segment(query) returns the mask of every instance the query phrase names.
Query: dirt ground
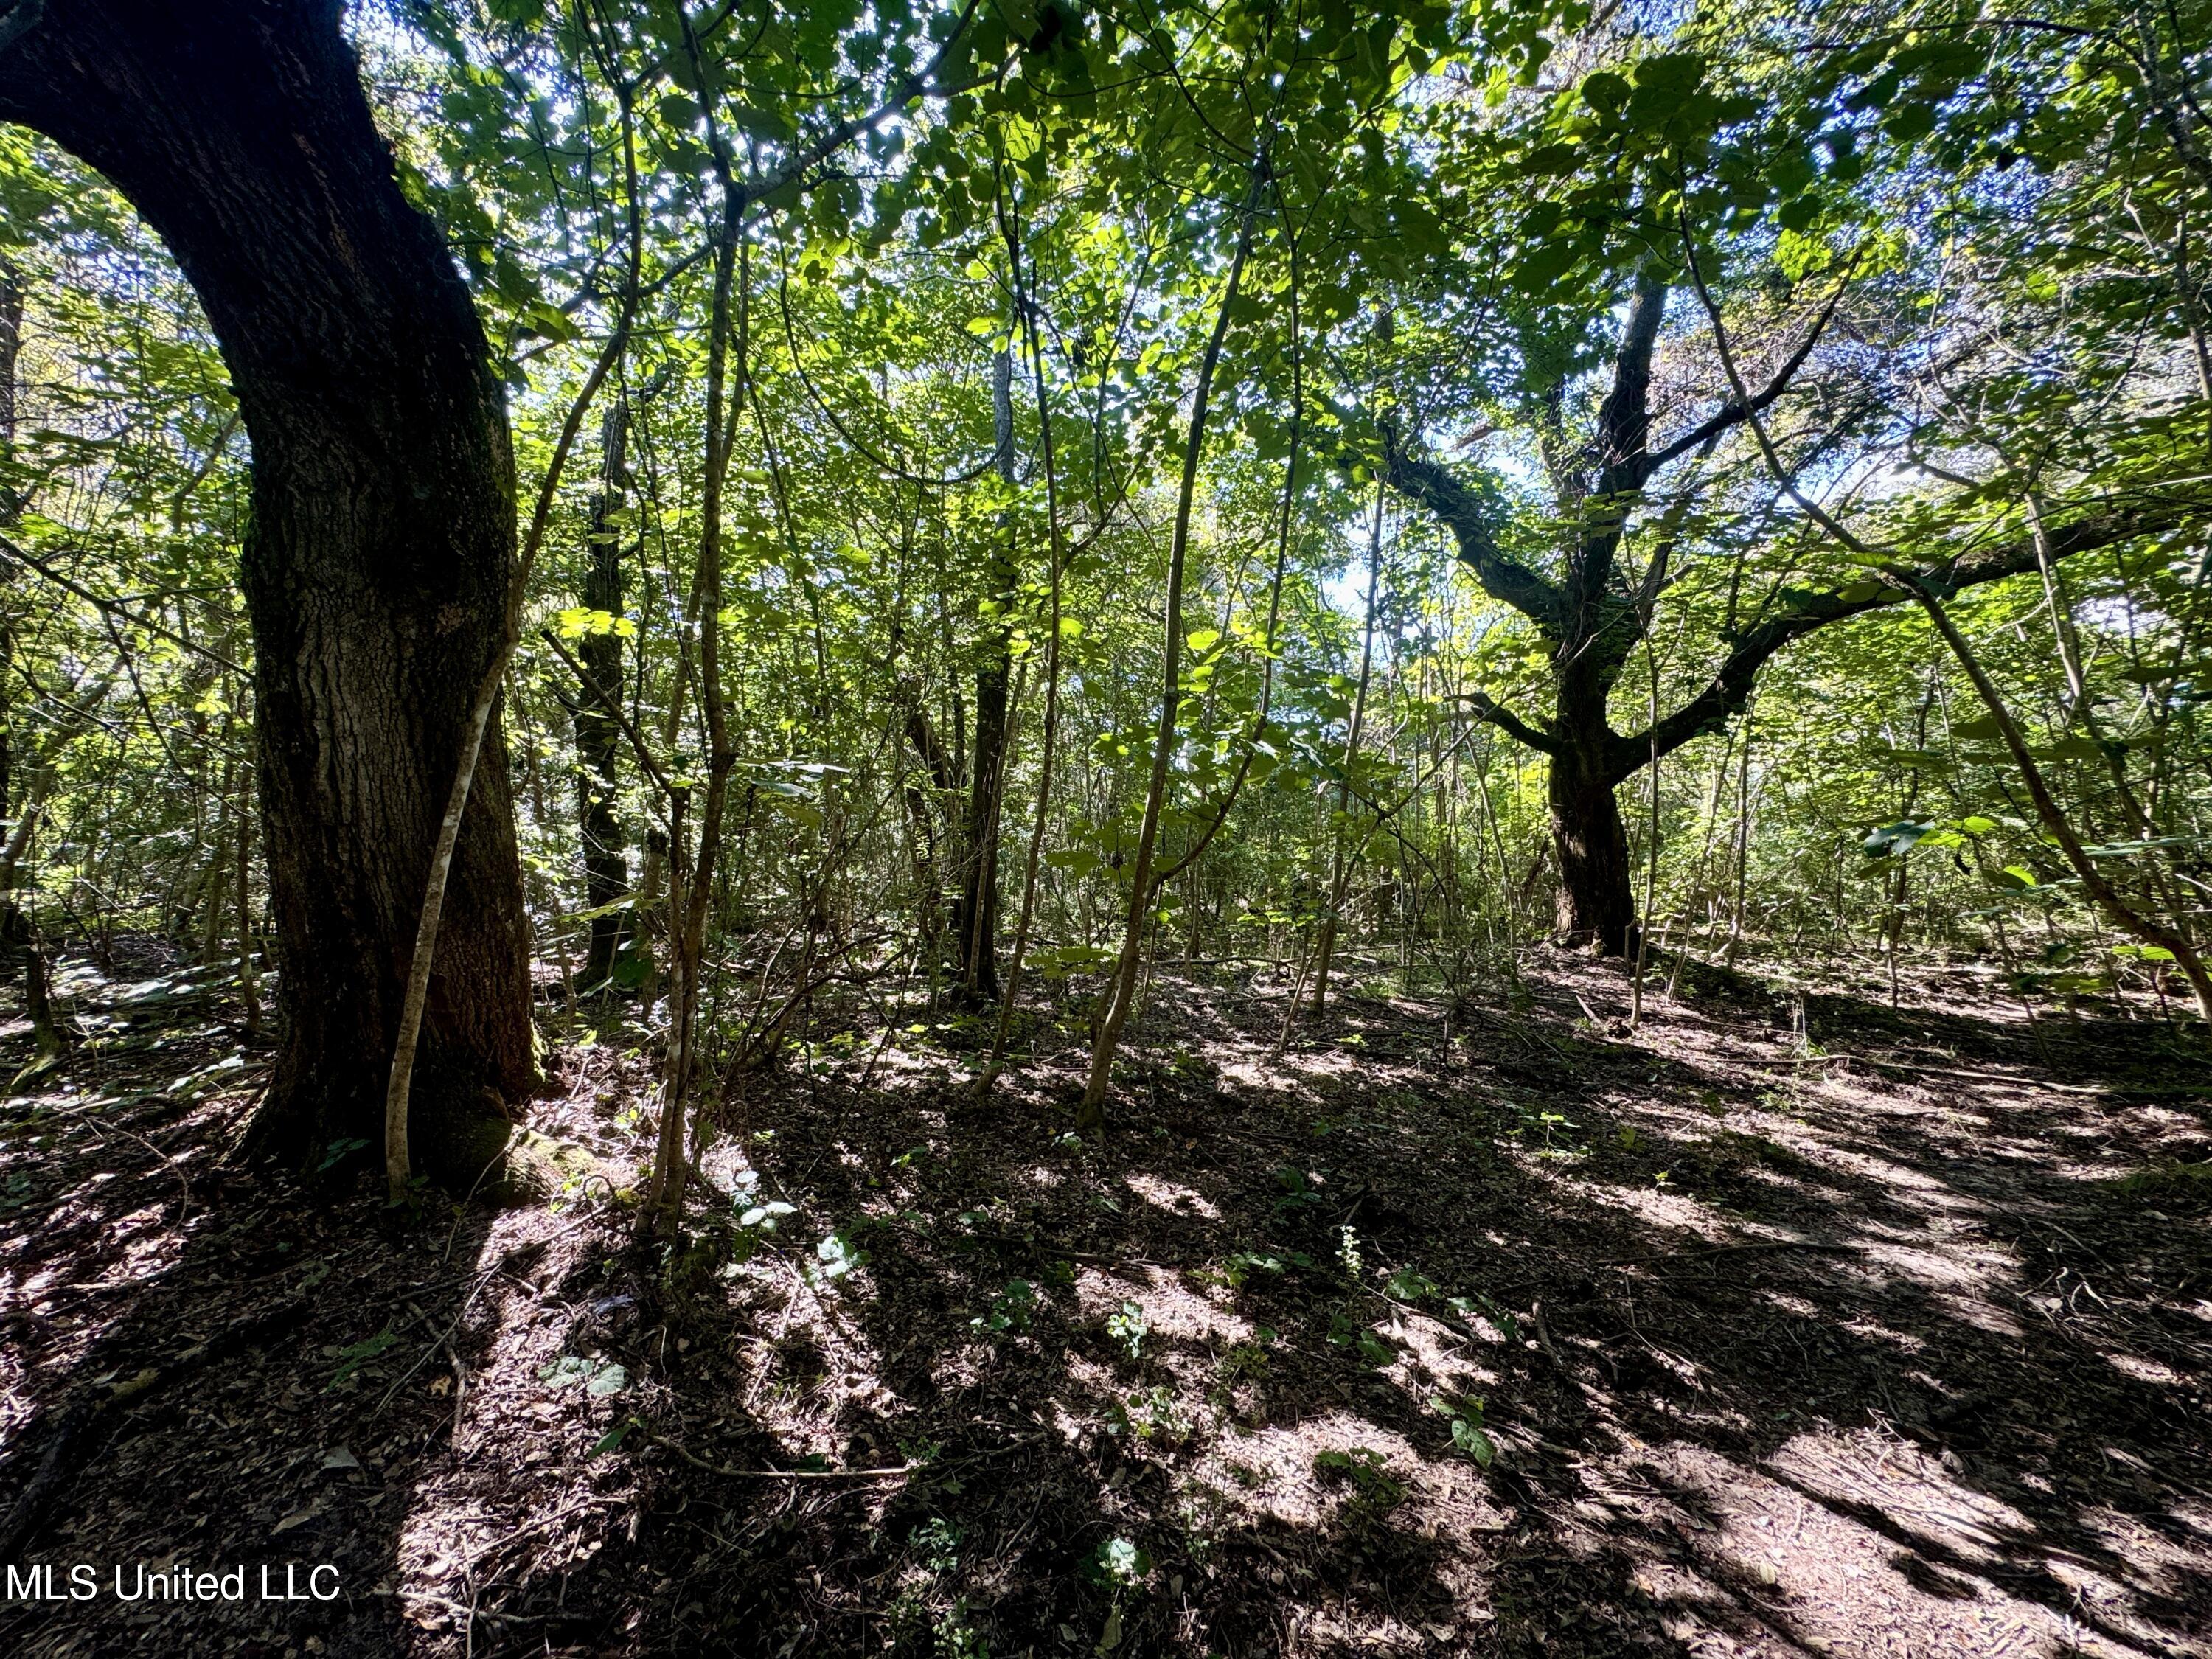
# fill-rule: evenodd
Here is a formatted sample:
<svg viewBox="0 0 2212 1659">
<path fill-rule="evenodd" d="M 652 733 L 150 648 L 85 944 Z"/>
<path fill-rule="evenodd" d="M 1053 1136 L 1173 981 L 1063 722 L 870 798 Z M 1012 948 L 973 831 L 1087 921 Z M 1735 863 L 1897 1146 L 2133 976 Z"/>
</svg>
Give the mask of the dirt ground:
<svg viewBox="0 0 2212 1659">
<path fill-rule="evenodd" d="M 1036 1059 L 977 1101 L 972 1034 L 917 1013 L 836 1035 L 732 1086 L 701 1160 L 714 1221 L 688 1256 L 663 1262 L 629 1243 L 650 1108 L 641 1036 L 613 1012 L 552 1052 L 531 1127 L 574 1146 L 562 1195 L 532 1207 L 387 1212 L 367 1181 L 333 1205 L 222 1164 L 268 1063 L 223 987 L 132 944 L 63 966 L 77 1049 L 0 1110 L 0 1560 L 94 1569 L 94 1597 L 0 1601 L 0 1653 L 30 1655 L 1270 1655 L 2212 1656 L 2212 1484 L 2204 1393 L 2212 1365 L 2212 1067 L 2153 1010 L 2046 1012 L 2031 1026 L 1995 979 L 1967 966 L 1915 975 L 1900 1012 L 1881 994 L 1692 972 L 1630 1033 L 1622 969 L 1540 952 L 1520 996 L 1462 1012 L 1353 983 L 1272 1060 L 1285 986 L 1241 974 L 1154 981 L 1103 1146 L 1067 1135 L 1082 1055 L 1077 1020 L 1038 1030 Z M 125 1591 L 241 1568 L 246 1599 L 125 1599 L 110 1577 Z M 31 1058 L 21 1021 L 0 1030 L 9 1075 Z"/>
</svg>

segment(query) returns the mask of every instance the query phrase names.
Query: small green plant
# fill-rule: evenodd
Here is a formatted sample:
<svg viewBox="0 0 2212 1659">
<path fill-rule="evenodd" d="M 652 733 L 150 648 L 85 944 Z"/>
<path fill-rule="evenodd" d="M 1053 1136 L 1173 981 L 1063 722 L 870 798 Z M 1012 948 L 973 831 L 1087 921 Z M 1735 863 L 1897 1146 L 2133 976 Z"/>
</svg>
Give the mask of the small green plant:
<svg viewBox="0 0 2212 1659">
<path fill-rule="evenodd" d="M 1496 1445 L 1484 1426 L 1485 1400 L 1478 1396 L 1461 1396 L 1455 1400 L 1439 1395 L 1431 1397 L 1430 1407 L 1448 1418 L 1451 1439 L 1455 1449 L 1474 1461 L 1480 1467 L 1488 1468 L 1496 1457 Z"/>
<path fill-rule="evenodd" d="M 1333 1314 L 1328 1340 L 1334 1346 L 1352 1349 L 1368 1365 L 1377 1368 L 1390 1365 L 1397 1357 L 1396 1350 L 1389 1340 L 1370 1328 L 1356 1324 L 1342 1313 Z"/>
<path fill-rule="evenodd" d="M 594 1458 L 612 1454 L 632 1432 L 642 1426 L 640 1419 L 634 1417 L 626 1419 L 610 1430 L 589 1449 L 586 1457 Z"/>
<path fill-rule="evenodd" d="M 1439 1288 L 1436 1282 L 1409 1265 L 1397 1269 L 1385 1285 L 1386 1293 L 1395 1300 L 1409 1303 L 1417 1303 L 1437 1295 Z"/>
<path fill-rule="evenodd" d="M 1174 1052 L 1169 1062 L 1170 1068 L 1179 1077 L 1194 1079 L 1210 1079 L 1219 1075 L 1219 1066 L 1208 1058 L 1187 1046 L 1179 1046 Z"/>
<path fill-rule="evenodd" d="M 1025 1332 L 1030 1328 L 1038 1297 L 1033 1283 L 1019 1278 L 1009 1280 L 1003 1290 L 994 1299 L 988 1311 L 970 1321 L 971 1328 L 994 1336 L 1011 1332 Z"/>
<path fill-rule="evenodd" d="M 1124 1301 L 1119 1309 L 1107 1318 L 1106 1329 L 1109 1335 L 1125 1347 L 1133 1360 L 1141 1357 L 1142 1344 L 1150 1329 L 1149 1322 L 1140 1304 L 1133 1301 Z"/>
<path fill-rule="evenodd" d="M 1553 1149 L 1555 1133 L 1561 1130 L 1573 1130 L 1580 1127 L 1561 1113 L 1547 1110 L 1541 1110 L 1533 1115 L 1530 1120 L 1540 1131 L 1545 1146 L 1548 1150 Z"/>
<path fill-rule="evenodd" d="M 1265 1376 L 1269 1364 L 1267 1347 L 1275 1339 L 1276 1334 L 1270 1328 L 1261 1327 L 1255 1331 L 1252 1340 L 1233 1346 L 1223 1353 L 1218 1363 L 1223 1376 L 1230 1382 L 1258 1381 Z"/>
<path fill-rule="evenodd" d="M 1108 1412 L 1109 1432 L 1145 1441 L 1158 1440 L 1168 1445 L 1179 1444 L 1189 1437 L 1192 1425 L 1179 1407 L 1174 1389 L 1158 1384 L 1149 1389 L 1114 1403 Z"/>
<path fill-rule="evenodd" d="M 1152 1559 L 1138 1544 L 1125 1536 L 1115 1536 L 1103 1542 L 1086 1558 L 1083 1568 L 1084 1576 L 1092 1583 L 1112 1589 L 1128 1589 L 1139 1583 L 1152 1571 Z"/>
<path fill-rule="evenodd" d="M 987 1638 L 968 1623 L 968 1609 L 964 1598 L 956 1601 L 954 1607 L 939 1619 L 934 1629 L 935 1651 L 943 1659 L 988 1659 L 989 1652 Z"/>
<path fill-rule="evenodd" d="M 909 1547 L 917 1560 L 927 1571 L 941 1575 L 957 1571 L 958 1565 L 958 1547 L 962 1536 L 961 1529 L 945 1518 L 938 1516 L 915 1529 L 909 1537 Z"/>
<path fill-rule="evenodd" d="M 6 1183 L 4 1197 L 0 1197 L 0 1212 L 6 1212 L 22 1207 L 29 1202 L 29 1196 L 33 1182 L 27 1170 L 17 1170 L 9 1175 Z"/>
<path fill-rule="evenodd" d="M 580 1387 L 592 1398 L 607 1398 L 626 1388 L 629 1380 L 626 1370 L 621 1364 L 590 1357 L 568 1354 L 538 1367 L 538 1377 L 556 1388 Z"/>
<path fill-rule="evenodd" d="M 750 1194 L 741 1194 L 735 1200 L 737 1237 L 732 1241 L 732 1256 L 737 1261 L 750 1261 L 762 1242 L 775 1234 L 785 1218 L 795 1213 L 795 1206 L 785 1201 L 751 1202 Z"/>
<path fill-rule="evenodd" d="M 398 1338 L 388 1323 L 381 1331 L 361 1342 L 339 1350 L 336 1356 L 341 1362 L 339 1368 L 325 1391 L 335 1390 L 348 1382 L 367 1364 L 398 1343 Z"/>
<path fill-rule="evenodd" d="M 1218 1273 L 1203 1276 L 1214 1279 L 1233 1289 L 1241 1289 L 1254 1273 L 1280 1273 L 1285 1265 L 1281 1260 L 1273 1255 L 1239 1251 L 1233 1253 L 1224 1259 Z"/>
<path fill-rule="evenodd" d="M 1342 1478 L 1352 1486 L 1350 1507 L 1373 1518 L 1387 1513 L 1403 1501 L 1407 1492 L 1404 1483 L 1391 1474 L 1382 1455 L 1370 1448 L 1361 1446 L 1345 1450 L 1329 1450 L 1316 1454 L 1312 1465 L 1318 1479 Z"/>
<path fill-rule="evenodd" d="M 845 1277 L 867 1261 L 866 1252 L 859 1248 L 853 1237 L 857 1229 L 848 1227 L 836 1230 L 819 1243 L 816 1249 L 817 1262 L 808 1269 L 810 1280 L 817 1289 Z"/>
<path fill-rule="evenodd" d="M 1316 1188 L 1317 1182 L 1293 1165 L 1285 1164 L 1277 1168 L 1276 1179 L 1285 1195 L 1275 1201 L 1274 1210 L 1279 1214 L 1320 1204 L 1325 1201 Z"/>
<path fill-rule="evenodd" d="M 403 1194 L 386 1200 L 385 1209 L 397 1212 L 410 1223 L 418 1222 L 428 1213 L 432 1193 L 432 1182 L 427 1174 L 416 1173 L 409 1178 Z"/>
<path fill-rule="evenodd" d="M 356 1152 L 365 1149 L 369 1144 L 365 1139 L 345 1138 L 332 1140 L 314 1171 L 317 1176 L 325 1175 Z"/>
</svg>

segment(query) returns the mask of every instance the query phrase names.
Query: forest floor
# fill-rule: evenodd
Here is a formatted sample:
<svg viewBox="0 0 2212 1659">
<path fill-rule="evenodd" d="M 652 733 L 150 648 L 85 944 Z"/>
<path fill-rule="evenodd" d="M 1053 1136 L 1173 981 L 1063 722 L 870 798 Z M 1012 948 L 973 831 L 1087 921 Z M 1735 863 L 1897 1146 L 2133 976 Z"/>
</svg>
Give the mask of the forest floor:
<svg viewBox="0 0 2212 1659">
<path fill-rule="evenodd" d="M 1539 951 L 1521 998 L 1448 1022 L 1442 1005 L 1351 985 L 1273 1061 L 1283 986 L 1162 974 L 1136 1030 L 1113 1135 L 1096 1148 L 1066 1134 L 1082 1056 L 1078 1034 L 1046 1026 L 1036 1059 L 977 1103 L 964 1033 L 914 1020 L 798 1054 L 732 1091 L 702 1164 L 719 1224 L 673 1268 L 633 1249 L 624 1187 L 645 1155 L 647 1066 L 621 1022 L 555 1050 L 532 1127 L 589 1150 L 607 1174 L 537 1207 L 387 1212 L 368 1182 L 333 1206 L 222 1165 L 267 1064 L 223 990 L 130 943 L 64 965 L 63 992 L 82 1038 L 68 1064 L 0 1104 L 0 1502 L 13 1562 L 94 1567 L 94 1600 L 0 1602 L 0 1653 L 322 1655 L 652 1654 L 1801 1656 L 2212 1655 L 2212 1070 L 2156 1019 L 2048 1013 L 2031 1028 L 1994 978 L 1966 967 L 1917 975 L 1899 1012 L 1874 993 L 1693 974 L 1631 1035 L 1620 968 Z M 115 1567 L 245 1572 L 246 1600 L 125 1601 L 110 1580 Z M 0 1029 L 0 1065 L 30 1057 L 21 1022 Z"/>
</svg>

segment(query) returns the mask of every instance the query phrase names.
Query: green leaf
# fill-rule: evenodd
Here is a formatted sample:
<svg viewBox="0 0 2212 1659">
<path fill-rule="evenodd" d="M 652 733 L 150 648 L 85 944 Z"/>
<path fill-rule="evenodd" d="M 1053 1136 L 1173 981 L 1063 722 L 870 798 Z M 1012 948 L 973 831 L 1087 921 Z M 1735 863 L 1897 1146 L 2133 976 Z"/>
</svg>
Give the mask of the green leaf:
<svg viewBox="0 0 2212 1659">
<path fill-rule="evenodd" d="M 1147 1553 L 1133 1540 L 1117 1535 L 1101 1543 L 1085 1562 L 1085 1575 L 1095 1583 L 1123 1589 L 1133 1586 L 1151 1572 L 1152 1563 Z"/>
<path fill-rule="evenodd" d="M 1930 833 L 1934 825 L 1911 820 L 1900 820 L 1870 831 L 1863 842 L 1863 850 L 1868 857 L 1875 859 L 1900 856 L 1908 852 Z"/>
<path fill-rule="evenodd" d="M 630 1433 L 641 1426 L 637 1419 L 633 1418 L 626 1420 L 611 1429 L 591 1447 L 586 1454 L 587 1458 L 595 1458 L 615 1451 Z"/>
<path fill-rule="evenodd" d="M 606 1398 L 623 1390 L 629 1382 L 626 1369 L 617 1363 L 574 1354 L 566 1354 L 538 1368 L 537 1376 L 556 1388 L 581 1387 L 590 1398 Z"/>
<path fill-rule="evenodd" d="M 1455 1448 L 1468 1455 L 1480 1467 L 1487 1468 L 1494 1462 L 1496 1453 L 1495 1444 L 1484 1430 L 1464 1419 L 1454 1418 L 1451 1433 Z"/>
<path fill-rule="evenodd" d="M 1626 105 L 1632 92 L 1630 83 L 1621 76 L 1608 70 L 1601 70 L 1585 78 L 1580 90 L 1583 102 L 1601 115 L 1610 118 Z"/>
<path fill-rule="evenodd" d="M 388 1324 L 382 1331 L 363 1341 L 341 1350 L 337 1356 L 342 1364 L 325 1391 L 335 1389 L 350 1378 L 371 1360 L 397 1345 L 398 1338 Z"/>
</svg>

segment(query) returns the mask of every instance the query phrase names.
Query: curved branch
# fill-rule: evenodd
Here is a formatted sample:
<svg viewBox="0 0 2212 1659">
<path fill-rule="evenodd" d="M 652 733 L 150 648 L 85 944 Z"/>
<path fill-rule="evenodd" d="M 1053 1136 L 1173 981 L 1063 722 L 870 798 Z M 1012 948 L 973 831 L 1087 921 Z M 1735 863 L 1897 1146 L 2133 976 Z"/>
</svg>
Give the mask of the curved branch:
<svg viewBox="0 0 2212 1659">
<path fill-rule="evenodd" d="M 1772 656 L 1797 638 L 1832 623 L 1905 601 L 1907 592 L 1869 579 L 1854 587 L 1797 599 L 1784 611 L 1742 632 L 1704 690 L 1678 710 L 1640 733 L 1613 738 L 1607 748 L 1607 774 L 1614 783 L 1626 778 L 1657 755 L 1665 755 L 1698 737 L 1717 731 L 1743 708 L 1759 672 Z M 2149 501 L 2079 519 L 2049 535 L 2048 554 L 2057 560 L 2155 534 L 2201 526 L 2212 516 L 2212 502 L 2188 497 Z M 1966 589 L 2038 569 L 2036 549 L 2033 536 L 1972 551 L 1911 571 L 1911 578 L 1942 599 Z"/>
<path fill-rule="evenodd" d="M 1747 400 L 1731 396 L 1718 412 L 1649 457 L 1643 469 L 1645 478 L 1686 453 L 1717 440 L 1727 431 L 1772 405 L 1786 391 L 1826 331 L 1849 286 L 1848 270 L 1799 346 L 1768 381 L 1766 386 Z"/>
<path fill-rule="evenodd" d="M 1530 726 L 1482 691 L 1462 693 L 1459 700 L 1468 703 L 1479 718 L 1499 727 L 1518 741 L 1548 756 L 1559 756 L 1565 747 L 1554 738 Z"/>
<path fill-rule="evenodd" d="M 1486 509 L 1474 490 L 1440 463 L 1404 452 L 1388 427 L 1384 431 L 1384 477 L 1395 490 L 1428 508 L 1450 529 L 1457 544 L 1459 559 L 1473 571 L 1486 592 L 1557 634 L 1564 628 L 1565 605 L 1559 588 L 1540 574 L 1504 555 L 1498 547 Z"/>
</svg>

